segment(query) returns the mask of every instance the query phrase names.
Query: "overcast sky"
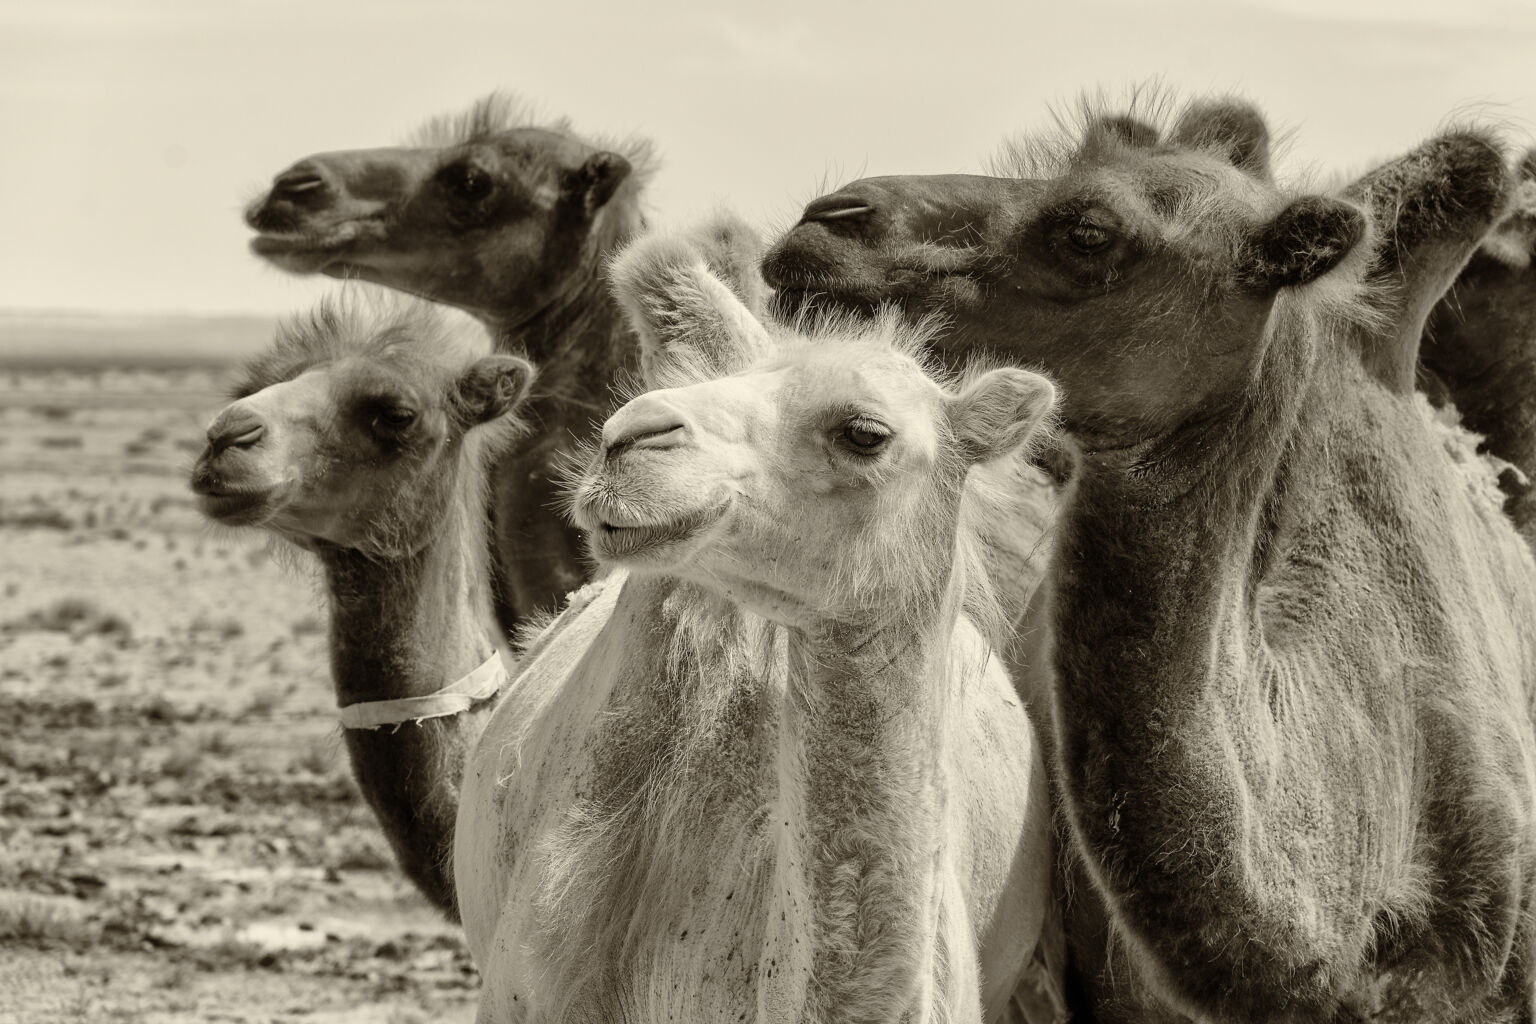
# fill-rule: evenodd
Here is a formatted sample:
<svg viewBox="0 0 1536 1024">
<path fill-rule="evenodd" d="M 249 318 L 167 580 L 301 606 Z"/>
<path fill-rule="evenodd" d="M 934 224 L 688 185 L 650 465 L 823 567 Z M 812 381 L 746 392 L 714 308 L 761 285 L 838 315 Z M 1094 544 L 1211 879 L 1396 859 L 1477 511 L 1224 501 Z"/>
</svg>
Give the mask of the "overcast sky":
<svg viewBox="0 0 1536 1024">
<path fill-rule="evenodd" d="M 1407 148 L 1460 114 L 1501 122 L 1514 145 L 1530 145 L 1536 126 L 1536 7 L 1483 0 L 1300 0 L 1159 4 L 1064 0 L 1045 6 L 1023 2 L 786 0 L 741 6 L 691 0 L 548 3 L 373 0 L 0 0 L 0 308 L 283 312 L 308 304 L 326 285 L 271 271 L 248 255 L 240 210 L 277 171 L 312 151 L 391 144 L 430 115 L 454 111 L 494 88 L 514 89 L 551 114 L 569 114 L 581 130 L 652 137 L 664 160 L 649 202 L 658 221 L 689 217 L 724 202 L 768 226 L 784 226 L 821 189 L 865 174 L 979 171 L 1005 135 L 1050 123 L 1049 110 L 1088 88 L 1110 92 L 1156 77 L 1182 92 L 1237 91 L 1258 102 L 1293 140 L 1283 169 L 1350 170 Z"/>
</svg>

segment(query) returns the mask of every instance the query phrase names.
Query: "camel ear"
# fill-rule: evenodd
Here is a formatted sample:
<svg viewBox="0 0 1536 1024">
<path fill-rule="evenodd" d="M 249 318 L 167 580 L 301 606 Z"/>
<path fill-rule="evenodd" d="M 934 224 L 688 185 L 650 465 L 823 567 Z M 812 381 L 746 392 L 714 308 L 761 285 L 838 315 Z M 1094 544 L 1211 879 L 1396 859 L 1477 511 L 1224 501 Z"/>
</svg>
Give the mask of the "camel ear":
<svg viewBox="0 0 1536 1024">
<path fill-rule="evenodd" d="M 568 172 L 564 186 L 564 195 L 573 204 L 579 204 L 585 215 L 590 216 L 609 201 L 622 183 L 632 172 L 632 164 L 623 156 L 613 151 L 600 151 L 589 156 L 580 167 Z"/>
<path fill-rule="evenodd" d="M 1326 197 L 1306 197 L 1293 202 L 1270 221 L 1251 231 L 1238 254 L 1237 278 L 1244 286 L 1262 293 L 1271 293 L 1283 287 L 1304 285 L 1320 277 L 1339 264 L 1366 235 L 1367 221 L 1359 209 L 1347 202 Z"/>
<path fill-rule="evenodd" d="M 1056 405 L 1057 395 L 1054 385 L 1042 375 L 1021 369 L 1009 367 L 988 371 L 950 399 L 948 405 L 951 424 L 964 458 L 971 464 L 988 461 L 1010 453 L 1039 435 Z"/>
<path fill-rule="evenodd" d="M 1234 100 L 1191 103 L 1185 110 L 1171 134 L 1170 142 L 1183 146 L 1214 150 L 1240 170 L 1262 181 L 1272 181 L 1269 132 L 1264 118 L 1256 108 L 1249 104 Z"/>
<path fill-rule="evenodd" d="M 710 257 L 728 267 L 735 265 L 729 250 L 700 244 L 698 239 L 711 237 L 708 228 L 688 235 L 651 234 L 626 247 L 610 266 L 611 288 L 641 346 L 641 372 L 645 383 L 652 388 L 681 386 L 730 374 L 750 362 L 771 344 L 763 325 L 732 289 L 709 269 Z"/>
<path fill-rule="evenodd" d="M 721 210 L 688 233 L 688 238 L 711 273 L 725 285 L 755 317 L 761 319 L 765 314 L 769 289 L 759 269 L 765 246 L 760 234 L 736 214 Z"/>
<path fill-rule="evenodd" d="M 1089 133 L 1112 138 L 1122 144 L 1136 148 L 1151 148 L 1157 145 L 1160 139 L 1157 128 L 1128 114 L 1116 114 L 1099 117 L 1088 126 Z"/>
<path fill-rule="evenodd" d="M 526 398 L 536 373 L 532 364 L 521 357 L 497 353 L 481 359 L 460 375 L 456 386 L 457 408 L 465 429 L 493 420 L 516 410 Z"/>
<path fill-rule="evenodd" d="M 1413 389 L 1420 342 L 1427 318 L 1506 208 L 1509 188 L 1503 153 L 1495 140 L 1479 132 L 1457 131 L 1441 135 L 1377 168 L 1346 187 L 1343 195 L 1367 207 L 1379 237 L 1370 279 L 1382 286 L 1377 297 L 1387 327 L 1369 336 L 1362 350 L 1365 364 L 1381 381 L 1405 394 Z"/>
</svg>

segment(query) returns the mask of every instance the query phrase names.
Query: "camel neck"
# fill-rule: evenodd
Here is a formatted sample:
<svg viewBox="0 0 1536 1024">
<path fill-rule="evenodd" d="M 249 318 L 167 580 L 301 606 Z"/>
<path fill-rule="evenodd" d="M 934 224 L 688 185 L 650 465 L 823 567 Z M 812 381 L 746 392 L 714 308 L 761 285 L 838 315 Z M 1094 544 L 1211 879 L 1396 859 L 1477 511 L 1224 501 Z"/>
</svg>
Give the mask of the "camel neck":
<svg viewBox="0 0 1536 1024">
<path fill-rule="evenodd" d="M 779 731 L 778 771 L 782 819 L 777 885 L 781 905 L 770 924 L 769 948 L 791 951 L 807 970 L 782 976 L 813 978 L 804 990 L 770 994 L 788 999 L 807 999 L 819 1017 L 835 1018 L 855 1003 L 868 1010 L 868 992 L 881 991 L 885 1010 L 870 1018 L 901 1019 L 918 998 L 913 979 L 925 976 L 938 926 L 939 880 L 946 855 L 947 784 L 944 745 L 952 700 L 947 643 L 939 643 L 932 629 L 915 631 L 905 624 L 874 629 L 822 629 L 812 637 L 796 631 L 788 643 L 789 672 Z M 878 950 L 850 959 L 847 951 L 867 946 L 861 936 L 882 935 Z"/>
<path fill-rule="evenodd" d="M 565 291 L 537 311 L 523 319 L 494 321 L 493 327 L 500 348 L 525 354 L 538 366 L 539 374 L 534 397 L 550 407 L 569 406 L 586 418 L 608 411 L 610 385 L 619 371 L 634 368 L 637 347 L 627 333 L 621 313 L 596 269 L 582 276 L 577 285 Z"/>
<path fill-rule="evenodd" d="M 1067 713 L 1134 715 L 1193 707 L 1167 698 L 1176 693 L 1191 700 L 1215 686 L 1223 671 L 1213 663 L 1213 629 L 1219 646 L 1234 649 L 1260 640 L 1253 602 L 1259 582 L 1269 567 L 1276 530 L 1305 502 L 1309 462 L 1317 460 L 1317 388 L 1316 352 L 1303 332 L 1317 330 L 1304 313 L 1272 312 L 1272 338 L 1248 388 L 1227 404 L 1134 452 L 1084 456 L 1065 502 L 1053 567 L 1057 660 L 1074 659 L 1073 684 L 1059 686 Z"/>
<path fill-rule="evenodd" d="M 433 532 L 430 540 L 419 550 L 393 557 L 380 557 L 351 549 L 327 546 L 320 550 L 332 611 L 331 640 L 332 665 L 339 705 L 426 695 L 463 676 L 483 662 L 493 649 L 488 628 L 489 591 L 476 546 L 486 547 L 484 525 L 474 524 L 463 502 L 453 502 L 454 508 Z"/>
</svg>

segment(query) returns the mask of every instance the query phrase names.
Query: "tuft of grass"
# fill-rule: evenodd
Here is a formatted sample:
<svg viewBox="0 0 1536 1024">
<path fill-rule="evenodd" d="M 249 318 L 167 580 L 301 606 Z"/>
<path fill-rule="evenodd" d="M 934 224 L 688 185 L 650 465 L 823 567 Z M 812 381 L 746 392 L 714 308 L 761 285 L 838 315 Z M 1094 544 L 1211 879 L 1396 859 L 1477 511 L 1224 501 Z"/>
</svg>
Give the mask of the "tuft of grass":
<svg viewBox="0 0 1536 1024">
<path fill-rule="evenodd" d="M 66 597 L 30 612 L 24 617 L 8 624 L 11 629 L 18 631 L 46 631 L 67 633 L 76 638 L 93 635 L 115 637 L 121 642 L 125 642 L 132 637 L 132 628 L 128 621 L 116 613 L 105 611 L 95 602 L 86 598 Z"/>
<path fill-rule="evenodd" d="M 245 634 L 246 628 L 243 622 L 236 618 L 230 617 L 215 620 L 205 615 L 198 614 L 189 625 L 189 631 L 193 633 L 210 633 L 223 640 L 232 640 Z"/>
<path fill-rule="evenodd" d="M 0 512 L 0 527 L 33 528 L 53 529 L 66 532 L 75 528 L 76 521 L 61 511 L 50 507 L 45 507 L 6 512 Z"/>
<path fill-rule="evenodd" d="M 72 899 L 21 892 L 0 892 L 0 941 L 40 947 L 63 946 L 78 949 L 90 946 L 98 939 L 98 929 L 90 920 L 84 907 Z"/>
</svg>

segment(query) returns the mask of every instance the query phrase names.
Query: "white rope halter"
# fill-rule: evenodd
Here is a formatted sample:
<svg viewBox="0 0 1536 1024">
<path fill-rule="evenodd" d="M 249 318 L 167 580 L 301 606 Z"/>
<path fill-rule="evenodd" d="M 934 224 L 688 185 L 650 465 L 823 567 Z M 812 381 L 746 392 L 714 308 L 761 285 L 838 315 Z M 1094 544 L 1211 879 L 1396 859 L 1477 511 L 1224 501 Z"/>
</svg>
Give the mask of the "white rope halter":
<svg viewBox="0 0 1536 1024">
<path fill-rule="evenodd" d="M 500 652 L 496 651 L 482 664 L 463 677 L 431 694 L 397 699 L 354 703 L 340 708 L 340 723 L 347 729 L 374 729 L 462 713 L 476 703 L 496 695 L 511 677 Z"/>
</svg>

